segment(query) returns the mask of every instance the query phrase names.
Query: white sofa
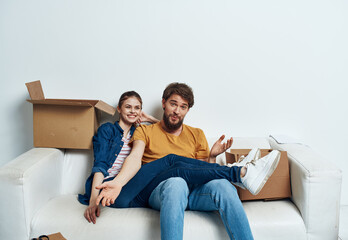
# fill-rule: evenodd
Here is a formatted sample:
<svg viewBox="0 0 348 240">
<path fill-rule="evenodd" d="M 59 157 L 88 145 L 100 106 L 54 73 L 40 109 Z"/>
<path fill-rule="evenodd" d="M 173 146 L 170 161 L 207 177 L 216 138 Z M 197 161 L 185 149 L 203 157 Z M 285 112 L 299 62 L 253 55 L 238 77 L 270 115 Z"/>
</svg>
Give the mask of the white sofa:
<svg viewBox="0 0 348 240">
<path fill-rule="evenodd" d="M 85 207 L 77 201 L 77 194 L 84 192 L 84 184 L 92 165 L 93 160 L 91 151 L 81 150 L 61 150 L 49 148 L 34 148 L 15 159 L 0 169 L 0 239 L 13 240 L 25 240 L 45 234 L 61 232 L 66 239 L 73 240 L 103 239 L 150 240 L 160 239 L 160 232 L 159 213 L 151 209 L 122 209 L 102 208 L 101 215 L 97 220 L 97 224 L 93 225 L 85 220 L 83 214 Z M 233 148 L 249 148 L 254 147 L 279 149 L 288 151 L 291 178 L 292 198 L 274 201 L 252 201 L 242 203 L 249 219 L 252 231 L 256 240 L 287 240 L 311 240 L 338 240 L 341 181 L 341 171 L 335 167 L 328 165 L 324 158 L 305 145 L 297 144 L 278 144 L 271 138 L 235 138 Z M 191 240 L 200 239 L 229 239 L 217 212 L 205 212 L 185 211 L 184 239 Z M 224 153 L 219 158 L 220 162 L 224 163 Z M 210 144 L 217 138 L 209 139 Z"/>
</svg>

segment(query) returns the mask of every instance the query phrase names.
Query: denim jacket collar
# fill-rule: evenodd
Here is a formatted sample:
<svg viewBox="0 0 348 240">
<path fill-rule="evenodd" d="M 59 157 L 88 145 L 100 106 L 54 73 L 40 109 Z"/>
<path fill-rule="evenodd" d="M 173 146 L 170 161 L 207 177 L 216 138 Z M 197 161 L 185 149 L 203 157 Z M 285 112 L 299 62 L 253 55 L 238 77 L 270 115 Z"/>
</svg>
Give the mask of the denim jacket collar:
<svg viewBox="0 0 348 240">
<path fill-rule="evenodd" d="M 120 128 L 119 121 L 115 121 L 115 123 L 114 124 L 117 129 L 118 129 L 123 135 L 124 131 L 121 127 Z M 132 136 L 136 128 L 133 124 L 130 129 L 130 133 Z"/>
</svg>

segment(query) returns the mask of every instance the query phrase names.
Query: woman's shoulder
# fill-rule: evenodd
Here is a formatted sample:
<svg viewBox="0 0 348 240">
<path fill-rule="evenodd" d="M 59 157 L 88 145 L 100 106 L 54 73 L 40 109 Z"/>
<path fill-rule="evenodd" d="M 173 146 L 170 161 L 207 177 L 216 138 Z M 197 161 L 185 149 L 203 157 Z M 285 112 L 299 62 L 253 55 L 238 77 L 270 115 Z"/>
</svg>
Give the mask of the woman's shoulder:
<svg viewBox="0 0 348 240">
<path fill-rule="evenodd" d="M 108 122 L 107 122 L 103 124 L 98 128 L 97 135 L 113 135 L 119 133 L 124 131 L 119 127 L 119 126 L 117 122 L 113 124 L 114 123 Z"/>
<path fill-rule="evenodd" d="M 105 122 L 107 123 L 103 123 L 103 124 L 99 126 L 98 131 L 102 130 L 103 132 L 103 130 L 114 129 L 115 127 L 115 125 L 110 122 Z"/>
</svg>

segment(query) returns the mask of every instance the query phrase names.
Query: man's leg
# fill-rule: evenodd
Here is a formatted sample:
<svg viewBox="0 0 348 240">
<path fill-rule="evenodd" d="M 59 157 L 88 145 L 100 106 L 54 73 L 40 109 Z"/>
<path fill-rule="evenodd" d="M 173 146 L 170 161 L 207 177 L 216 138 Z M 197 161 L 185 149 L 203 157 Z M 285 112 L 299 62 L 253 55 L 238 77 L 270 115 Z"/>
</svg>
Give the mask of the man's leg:
<svg viewBox="0 0 348 240">
<path fill-rule="evenodd" d="M 149 199 L 149 204 L 152 208 L 160 211 L 161 233 L 161 240 L 179 240 L 183 239 L 184 212 L 187 206 L 189 190 L 187 185 L 185 181 L 181 178 L 170 178 L 160 183 L 154 190 L 151 195 Z"/>
<path fill-rule="evenodd" d="M 202 211 L 211 211 L 218 210 L 226 229 L 230 239 L 242 240 L 246 240 L 253 239 L 252 233 L 249 224 L 248 220 L 241 202 L 237 194 L 237 190 L 229 181 L 222 179 L 218 180 L 213 180 L 203 185 L 197 187 L 193 189 L 189 196 L 188 208 L 191 210 Z"/>
</svg>

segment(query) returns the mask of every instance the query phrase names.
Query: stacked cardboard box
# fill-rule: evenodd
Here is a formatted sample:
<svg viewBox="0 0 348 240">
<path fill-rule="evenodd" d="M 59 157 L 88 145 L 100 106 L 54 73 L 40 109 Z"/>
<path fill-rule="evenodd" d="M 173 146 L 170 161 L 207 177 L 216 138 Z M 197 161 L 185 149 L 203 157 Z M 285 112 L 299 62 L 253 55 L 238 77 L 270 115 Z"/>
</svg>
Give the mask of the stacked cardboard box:
<svg viewBox="0 0 348 240">
<path fill-rule="evenodd" d="M 253 195 L 247 190 L 237 187 L 238 195 L 242 201 L 249 200 L 255 200 L 260 199 L 271 200 L 276 199 L 287 198 L 291 197 L 290 177 L 289 170 L 289 166 L 288 159 L 286 151 L 281 151 L 281 155 L 279 163 L 277 167 L 272 175 L 268 180 L 261 191 L 257 195 Z M 247 156 L 251 149 L 231 149 L 230 152 L 226 152 L 226 163 L 233 163 L 237 161 L 241 156 Z M 273 150 L 270 149 L 261 149 L 261 157 L 266 155 Z"/>
</svg>

